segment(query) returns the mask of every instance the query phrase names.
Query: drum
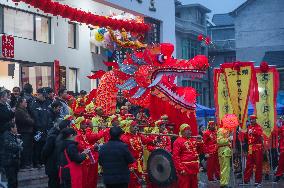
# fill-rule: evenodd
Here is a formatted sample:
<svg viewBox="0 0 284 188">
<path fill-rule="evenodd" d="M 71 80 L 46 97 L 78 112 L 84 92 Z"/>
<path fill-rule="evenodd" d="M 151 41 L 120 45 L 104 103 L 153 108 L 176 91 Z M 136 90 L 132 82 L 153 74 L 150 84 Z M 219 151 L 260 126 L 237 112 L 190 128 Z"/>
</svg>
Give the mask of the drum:
<svg viewBox="0 0 284 188">
<path fill-rule="evenodd" d="M 153 151 L 150 155 L 148 159 L 147 170 L 150 181 L 155 184 L 159 186 L 166 186 L 171 185 L 175 180 L 176 182 L 177 178 L 175 167 L 173 162 L 171 153 L 163 149 L 158 149 Z"/>
</svg>

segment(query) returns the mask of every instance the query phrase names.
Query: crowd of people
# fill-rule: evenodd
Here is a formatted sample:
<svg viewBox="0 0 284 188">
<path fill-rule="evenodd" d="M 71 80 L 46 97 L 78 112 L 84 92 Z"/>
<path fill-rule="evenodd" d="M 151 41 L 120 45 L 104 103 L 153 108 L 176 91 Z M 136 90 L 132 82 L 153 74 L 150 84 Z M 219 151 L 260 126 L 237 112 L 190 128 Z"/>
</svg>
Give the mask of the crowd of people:
<svg viewBox="0 0 284 188">
<path fill-rule="evenodd" d="M 34 96 L 31 84 L 25 84 L 22 91 L 17 87 L 13 88 L 12 92 L 4 88 L 0 88 L 0 136 L 1 172 L 6 175 L 8 182 L 8 188 L 17 188 L 17 174 L 19 169 L 36 168 L 44 167 L 49 179 L 48 184 L 49 188 L 88 188 L 97 187 L 99 173 L 102 174 L 103 180 L 107 188 L 119 187 L 140 188 L 144 180 L 148 187 L 158 187 L 150 179 L 146 172 L 148 158 L 150 153 L 160 148 L 172 154 L 178 180 L 170 187 L 187 188 L 198 188 L 198 177 L 201 167 L 200 158 L 205 158 L 207 162 L 206 169 L 209 182 L 220 181 L 220 187 L 229 187 L 230 183 L 231 163 L 231 158 L 233 154 L 237 156 L 236 151 L 241 148 L 246 155 L 246 165 L 243 180 L 248 185 L 255 167 L 255 186 L 261 187 L 265 161 L 263 158 L 266 146 L 261 127 L 256 122 L 257 116 L 250 116 L 250 122 L 246 131 L 239 130 L 236 137 L 232 132 L 213 121 L 209 121 L 207 128 L 197 136 L 192 135 L 190 121 L 180 125 L 173 125 L 169 120 L 167 115 L 163 115 L 159 120 L 152 120 L 147 110 L 133 105 L 125 100 L 122 96 L 118 96 L 116 114 L 106 115 L 101 107 L 95 107 L 95 97 L 91 97 L 85 91 L 81 91 L 79 96 L 75 97 L 69 94 L 65 88 L 59 90 L 56 96 L 52 88 L 45 87 L 37 90 Z M 278 182 L 284 171 L 284 120 L 281 124 L 273 133 L 274 144 L 276 149 L 273 158 L 270 152 L 267 157 L 277 162 L 272 166 L 273 170 L 277 167 L 278 157 L 279 162 L 274 181 Z M 173 134 L 173 126 L 179 126 L 179 134 Z M 237 167 L 233 168 L 237 171 Z"/>
</svg>

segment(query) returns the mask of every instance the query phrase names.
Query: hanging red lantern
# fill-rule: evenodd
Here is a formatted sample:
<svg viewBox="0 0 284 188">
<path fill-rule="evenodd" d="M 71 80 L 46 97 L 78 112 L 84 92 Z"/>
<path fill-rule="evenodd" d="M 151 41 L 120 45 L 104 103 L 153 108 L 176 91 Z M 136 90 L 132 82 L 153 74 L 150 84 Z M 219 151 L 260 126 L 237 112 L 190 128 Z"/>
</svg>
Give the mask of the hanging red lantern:
<svg viewBox="0 0 284 188">
<path fill-rule="evenodd" d="M 198 35 L 197 39 L 199 40 L 197 41 L 203 41 L 203 35 L 199 34 L 201 35 Z"/>
<path fill-rule="evenodd" d="M 233 69 L 236 70 L 237 72 L 241 72 L 240 71 L 241 66 L 240 63 L 236 62 L 235 64 L 234 62 Z"/>
<path fill-rule="evenodd" d="M 211 38 L 207 36 L 205 39 L 205 44 L 208 45 L 211 43 Z"/>
<path fill-rule="evenodd" d="M 269 68 L 269 66 L 267 62 L 263 61 L 262 63 L 261 61 L 260 68 L 261 72 L 265 73 L 268 72 Z"/>
</svg>

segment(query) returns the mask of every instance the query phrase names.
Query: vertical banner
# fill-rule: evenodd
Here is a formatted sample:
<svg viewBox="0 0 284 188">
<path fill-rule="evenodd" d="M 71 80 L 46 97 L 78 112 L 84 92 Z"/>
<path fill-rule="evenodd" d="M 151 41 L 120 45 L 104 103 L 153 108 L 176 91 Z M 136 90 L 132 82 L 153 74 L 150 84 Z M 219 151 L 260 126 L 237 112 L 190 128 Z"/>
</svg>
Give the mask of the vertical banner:
<svg viewBox="0 0 284 188">
<path fill-rule="evenodd" d="M 225 75 L 226 74 L 222 73 L 220 69 L 215 69 L 214 72 L 214 94 L 216 110 L 216 114 L 217 120 L 219 123 L 220 124 L 223 117 L 227 114 L 233 114 L 233 109 L 232 105 L 231 100 L 229 97 L 228 89 L 227 87 Z"/>
<path fill-rule="evenodd" d="M 240 125 L 240 127 L 245 128 L 246 126 L 248 101 L 250 94 L 251 83 L 252 75 L 254 72 L 253 63 L 249 62 L 247 62 L 241 63 L 237 62 L 235 63 L 228 63 L 224 64 L 221 66 L 224 71 L 226 79 L 226 81 L 228 89 L 229 97 L 230 97 L 234 113 L 238 117 Z"/>
<path fill-rule="evenodd" d="M 60 64 L 58 60 L 55 60 L 54 63 L 54 93 L 55 93 L 57 94 L 59 90 L 60 84 Z"/>
<path fill-rule="evenodd" d="M 278 73 L 275 67 L 269 69 L 267 72 L 263 72 L 259 69 L 260 68 L 256 69 L 256 73 L 258 85 L 259 96 L 259 102 L 256 103 L 257 115 L 257 123 L 261 125 L 263 129 L 264 134 L 269 138 L 276 122 L 277 111 L 276 110 L 276 102 L 278 87 Z"/>
</svg>

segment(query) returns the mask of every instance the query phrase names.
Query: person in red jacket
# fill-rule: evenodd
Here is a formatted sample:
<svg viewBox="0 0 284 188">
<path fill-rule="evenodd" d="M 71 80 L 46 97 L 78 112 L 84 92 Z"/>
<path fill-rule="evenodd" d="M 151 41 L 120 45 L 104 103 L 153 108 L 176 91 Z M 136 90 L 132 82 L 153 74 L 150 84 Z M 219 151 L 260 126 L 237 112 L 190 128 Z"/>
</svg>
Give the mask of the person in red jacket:
<svg viewBox="0 0 284 188">
<path fill-rule="evenodd" d="M 280 126 L 278 130 L 279 140 L 279 148 L 280 154 L 278 164 L 277 170 L 275 174 L 276 177 L 275 178 L 274 182 L 278 182 L 283 174 L 284 172 L 284 121 L 281 122 L 281 128 Z"/>
<path fill-rule="evenodd" d="M 158 136 L 153 136 L 149 139 L 151 139 L 154 141 L 147 145 L 147 149 L 151 152 L 154 150 L 159 149 L 159 148 L 164 149 L 169 152 L 170 152 L 172 151 L 171 146 L 171 140 L 170 136 L 166 136 L 163 134 L 168 134 L 168 130 L 166 128 L 166 124 L 161 121 L 156 125 L 159 127 L 159 133 L 164 135 Z"/>
<path fill-rule="evenodd" d="M 210 181 L 214 181 L 214 174 L 215 176 L 215 177 L 218 181 L 220 178 L 220 167 L 219 163 L 218 154 L 217 137 L 216 124 L 214 121 L 209 121 L 208 124 L 208 128 L 207 130 L 203 132 L 204 152 L 207 159 L 207 172 L 208 180 Z"/>
<path fill-rule="evenodd" d="M 143 159 L 142 161 L 143 155 L 143 144 L 147 145 L 150 141 L 147 138 L 142 135 L 138 134 L 139 128 L 136 122 L 132 120 L 129 120 L 131 121 L 124 126 L 129 126 L 129 128 L 124 128 L 124 130 L 130 130 L 126 132 L 125 133 L 125 134 L 121 136 L 121 140 L 128 145 L 128 147 L 135 160 L 135 162 L 130 165 L 129 165 L 131 173 L 130 178 L 130 182 L 128 186 L 130 188 L 141 188 L 141 184 L 140 180 L 144 177 L 142 177 L 143 169 Z M 138 175 L 139 179 L 137 177 Z"/>
<path fill-rule="evenodd" d="M 89 158 L 82 163 L 83 179 L 83 188 L 96 188 L 97 186 L 98 172 L 98 152 L 93 150 L 89 152 Z M 92 139 L 92 143 L 87 139 L 87 135 L 90 131 L 90 127 L 92 127 L 91 122 L 90 120 L 86 119 L 82 121 L 80 125 L 80 129 L 77 129 L 77 135 L 76 140 L 78 143 L 78 148 L 79 152 L 81 152 L 87 149 L 93 148 L 95 143 Z M 102 137 L 103 133 L 101 135 L 97 135 L 97 140 L 98 140 Z"/>
<path fill-rule="evenodd" d="M 178 180 L 177 184 L 178 184 L 177 188 L 198 188 L 198 178 L 197 176 L 199 172 L 199 155 L 202 151 L 203 145 L 202 141 L 200 141 L 196 138 L 191 137 L 191 127 L 187 124 L 182 124 L 180 127 L 180 134 L 181 136 L 176 139 L 173 146 L 173 159 L 175 167 L 177 172 Z"/>
<path fill-rule="evenodd" d="M 252 175 L 254 167 L 256 168 L 255 173 L 255 185 L 260 187 L 261 186 L 262 178 L 262 172 L 263 152 L 263 132 L 261 127 L 256 121 L 257 117 L 255 115 L 251 115 L 250 118 L 250 124 L 247 130 L 246 136 L 248 140 L 248 150 L 247 161 L 245 170 L 244 175 L 244 184 L 248 184 Z"/>
</svg>

